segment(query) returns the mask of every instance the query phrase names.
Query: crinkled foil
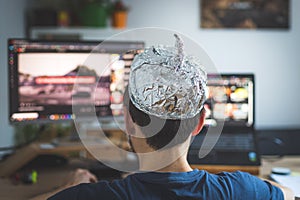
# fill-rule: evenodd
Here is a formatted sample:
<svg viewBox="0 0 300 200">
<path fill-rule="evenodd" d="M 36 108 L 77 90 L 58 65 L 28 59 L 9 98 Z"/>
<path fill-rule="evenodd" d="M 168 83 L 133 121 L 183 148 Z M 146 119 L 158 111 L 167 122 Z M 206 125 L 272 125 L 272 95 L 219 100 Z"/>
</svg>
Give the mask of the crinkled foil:
<svg viewBox="0 0 300 200">
<path fill-rule="evenodd" d="M 134 105 L 140 110 L 148 114 L 156 116 L 165 119 L 183 119 L 192 118 L 200 112 L 206 99 L 206 95 L 205 91 L 207 80 L 207 75 L 199 61 L 197 61 L 193 56 L 185 56 L 183 50 L 183 43 L 179 36 L 175 34 L 176 42 L 175 47 L 163 46 L 152 47 L 145 49 L 145 51 L 135 57 L 131 67 L 131 72 L 129 82 L 129 92 L 130 98 Z"/>
</svg>

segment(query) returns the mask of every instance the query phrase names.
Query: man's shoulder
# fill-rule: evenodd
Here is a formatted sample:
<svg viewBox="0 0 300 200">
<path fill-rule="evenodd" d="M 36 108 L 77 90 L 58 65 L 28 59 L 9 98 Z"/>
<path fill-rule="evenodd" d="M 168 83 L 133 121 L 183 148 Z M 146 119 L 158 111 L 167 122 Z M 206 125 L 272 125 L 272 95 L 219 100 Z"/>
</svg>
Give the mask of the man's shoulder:
<svg viewBox="0 0 300 200">
<path fill-rule="evenodd" d="M 99 198 L 100 197 L 104 199 L 123 199 L 122 191 L 113 186 L 120 183 L 121 181 L 116 180 L 113 184 L 107 181 L 100 181 L 96 183 L 86 183 L 80 184 L 76 186 L 68 188 L 56 194 L 50 198 L 48 199 L 51 200 L 74 200 L 72 199 L 81 200 L 87 200 L 85 199 L 94 200 L 98 200 Z"/>
<path fill-rule="evenodd" d="M 238 197 L 243 197 L 243 199 L 283 199 L 283 193 L 278 187 L 274 186 L 267 181 L 264 181 L 257 177 L 246 172 L 237 171 L 235 172 L 223 172 L 218 174 L 212 175 L 214 174 L 210 174 L 213 178 L 209 180 L 217 180 L 219 184 L 223 186 L 223 190 L 233 194 L 237 199 L 241 199 Z"/>
<path fill-rule="evenodd" d="M 224 182 L 230 183 L 231 185 L 252 185 L 257 182 L 261 182 L 261 180 L 255 176 L 250 174 L 251 173 L 239 171 L 234 171 L 236 172 L 222 172 L 215 174 L 208 173 L 210 177 L 209 180 L 213 181 Z M 250 187 L 252 186 L 248 186 Z"/>
<path fill-rule="evenodd" d="M 238 178 L 247 179 L 255 177 L 256 176 L 254 176 L 247 172 L 239 171 L 236 171 L 232 172 L 221 172 L 213 175 L 215 175 L 221 177 L 226 177 L 232 179 Z"/>
</svg>

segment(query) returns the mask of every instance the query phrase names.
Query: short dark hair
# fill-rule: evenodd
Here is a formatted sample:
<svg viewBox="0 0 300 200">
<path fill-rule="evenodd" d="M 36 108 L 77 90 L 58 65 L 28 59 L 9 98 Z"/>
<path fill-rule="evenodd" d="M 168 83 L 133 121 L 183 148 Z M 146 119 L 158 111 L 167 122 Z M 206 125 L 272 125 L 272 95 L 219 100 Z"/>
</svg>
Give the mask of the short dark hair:
<svg viewBox="0 0 300 200">
<path fill-rule="evenodd" d="M 156 150 L 160 149 L 164 147 L 169 148 L 182 143 L 186 141 L 199 122 L 199 119 L 201 115 L 203 110 L 193 118 L 185 119 L 181 120 L 179 119 L 173 120 L 175 119 L 162 119 L 158 117 L 151 115 L 145 113 L 134 106 L 134 105 L 130 99 L 128 90 L 127 86 L 124 93 L 124 104 L 128 109 L 133 122 L 142 128 L 142 132 L 145 135 L 147 144 L 151 147 Z M 160 124 L 164 123 L 163 127 L 153 136 L 153 129 L 149 128 L 143 128 L 150 124 L 150 122 Z"/>
</svg>

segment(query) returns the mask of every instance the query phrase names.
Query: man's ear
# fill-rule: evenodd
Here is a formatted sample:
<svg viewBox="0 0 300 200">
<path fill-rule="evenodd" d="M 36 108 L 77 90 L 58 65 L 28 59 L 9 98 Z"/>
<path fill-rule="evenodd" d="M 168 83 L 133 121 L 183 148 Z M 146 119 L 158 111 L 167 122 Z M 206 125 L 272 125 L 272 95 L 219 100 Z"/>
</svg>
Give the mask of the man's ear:
<svg viewBox="0 0 300 200">
<path fill-rule="evenodd" d="M 200 113 L 200 115 L 198 123 L 192 133 L 192 136 L 195 136 L 199 134 L 203 127 L 205 123 L 205 114 L 206 116 L 205 108 L 201 108 L 203 109 Z"/>
</svg>

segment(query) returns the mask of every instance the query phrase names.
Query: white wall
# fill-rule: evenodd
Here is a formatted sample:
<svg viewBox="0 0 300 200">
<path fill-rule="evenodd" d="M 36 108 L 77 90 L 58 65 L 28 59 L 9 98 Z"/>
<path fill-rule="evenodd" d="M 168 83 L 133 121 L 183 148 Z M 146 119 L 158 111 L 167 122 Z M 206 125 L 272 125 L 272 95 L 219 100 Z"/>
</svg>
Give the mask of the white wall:
<svg viewBox="0 0 300 200">
<path fill-rule="evenodd" d="M 205 49 L 216 65 L 219 72 L 253 72 L 256 76 L 256 128 L 289 128 L 300 127 L 300 110 L 298 105 L 300 101 L 300 65 L 300 0 L 291 0 L 291 28 L 288 30 L 211 30 L 200 28 L 200 0 L 153 0 L 149 1 L 133 0 L 126 0 L 125 4 L 130 6 L 130 10 L 128 18 L 128 28 L 143 27 L 158 27 L 169 28 L 182 33 L 190 37 L 196 41 Z"/>
<path fill-rule="evenodd" d="M 13 141 L 13 130 L 8 122 L 8 94 L 7 85 L 8 81 L 7 58 L 7 38 L 12 37 L 24 37 L 25 33 L 25 22 L 24 18 L 25 12 L 24 14 L 25 5 L 26 1 L 22 0 L 1 0 L 0 3 L 0 147 L 8 146 L 12 145 Z"/>
</svg>

